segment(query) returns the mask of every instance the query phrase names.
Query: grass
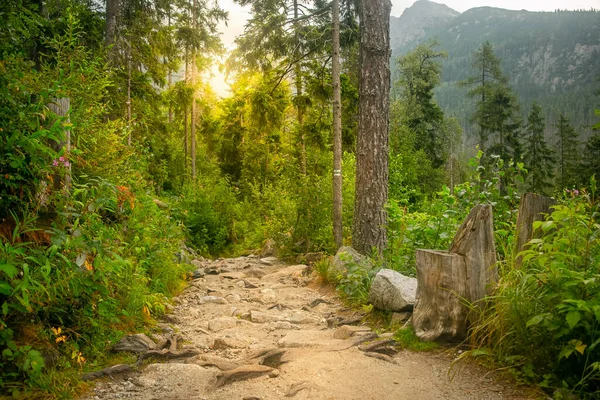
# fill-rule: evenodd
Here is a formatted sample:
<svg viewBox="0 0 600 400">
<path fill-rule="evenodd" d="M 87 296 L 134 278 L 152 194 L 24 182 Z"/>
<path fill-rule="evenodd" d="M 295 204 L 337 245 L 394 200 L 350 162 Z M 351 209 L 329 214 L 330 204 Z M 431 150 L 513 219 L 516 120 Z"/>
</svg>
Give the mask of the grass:
<svg viewBox="0 0 600 400">
<path fill-rule="evenodd" d="M 439 344 L 435 342 L 425 342 L 420 340 L 417 336 L 412 326 L 408 326 L 408 327 L 397 330 L 394 335 L 393 338 L 397 343 L 405 349 L 417 352 L 423 352 L 432 351 L 441 348 Z"/>
</svg>

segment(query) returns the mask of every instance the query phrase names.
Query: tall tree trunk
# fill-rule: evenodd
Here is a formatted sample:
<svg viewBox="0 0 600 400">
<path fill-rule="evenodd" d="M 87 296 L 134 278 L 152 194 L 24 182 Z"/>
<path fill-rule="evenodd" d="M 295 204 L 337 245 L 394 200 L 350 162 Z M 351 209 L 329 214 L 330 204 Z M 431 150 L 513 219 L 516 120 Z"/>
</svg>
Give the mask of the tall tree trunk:
<svg viewBox="0 0 600 400">
<path fill-rule="evenodd" d="M 184 177 L 187 173 L 188 163 L 188 109 L 187 98 L 184 107 Z M 188 79 L 189 69 L 188 67 L 189 49 L 186 45 L 185 58 L 185 81 L 187 85 Z"/>
<path fill-rule="evenodd" d="M 303 175 L 306 175 L 306 148 L 305 137 L 303 129 L 304 110 L 304 106 L 300 100 L 297 104 L 297 114 L 298 128 L 300 132 L 301 146 L 301 170 Z M 300 48 L 299 44 L 300 38 L 299 33 L 299 24 L 297 21 L 299 17 L 298 0 L 294 0 L 293 7 L 294 5 L 294 23 L 293 23 L 295 34 L 296 53 L 293 58 L 298 59 L 300 52 Z M 300 62 L 296 62 L 294 68 L 296 92 L 296 96 L 300 99 L 303 95 L 302 76 L 302 71 Z"/>
<path fill-rule="evenodd" d="M 71 133 L 70 128 L 65 130 L 65 139 L 52 145 L 53 149 L 58 152 L 64 149 L 64 157 L 70 163 L 65 168 L 63 164 L 59 166 L 66 169 L 64 179 L 61 186 L 61 175 L 58 172 L 53 175 L 54 186 L 55 190 L 59 190 L 62 185 L 63 192 L 68 193 L 70 189 L 71 179 L 71 167 L 70 162 L 71 140 Z M 57 98 L 47 105 L 48 108 L 59 117 L 67 117 L 70 110 L 70 98 Z M 67 118 L 67 122 L 70 122 L 70 118 Z"/>
<path fill-rule="evenodd" d="M 106 0 L 106 12 L 105 35 L 105 44 L 108 48 L 108 46 L 115 45 L 110 51 L 108 56 L 110 62 L 114 62 L 116 57 L 116 50 L 117 26 L 118 19 L 120 15 L 121 4 L 121 0 Z"/>
<path fill-rule="evenodd" d="M 333 202 L 333 233 L 336 246 L 336 250 L 343 246 L 342 201 L 342 142 L 341 119 L 341 95 L 340 72 L 340 46 L 339 35 L 340 31 L 339 12 L 339 0 L 333 0 L 332 7 L 333 32 L 332 77 L 333 101 Z"/>
<path fill-rule="evenodd" d="M 356 160 L 356 190 L 353 235 L 353 245 L 357 251 L 366 254 L 374 247 L 381 253 L 387 245 L 386 222 L 387 214 L 384 207 L 388 198 L 389 113 L 390 72 L 389 65 L 390 56 L 389 23 L 391 0 L 365 0 L 361 2 L 360 25 L 360 60 L 361 72 L 359 90 L 359 115 Z"/>
<path fill-rule="evenodd" d="M 171 30 L 172 27 L 171 22 L 171 5 L 169 2 L 168 7 L 168 18 L 169 40 L 169 53 L 166 59 L 168 63 L 168 88 L 171 89 L 172 87 L 172 78 L 171 59 L 173 50 L 172 45 L 172 40 L 173 38 Z M 171 100 L 169 98 L 168 113 L 168 121 L 170 125 L 173 121 L 173 105 Z"/>
<path fill-rule="evenodd" d="M 195 181 L 196 177 L 196 107 L 196 103 L 195 99 L 196 95 L 196 62 L 197 50 L 194 48 L 192 52 L 191 69 L 191 82 L 193 90 L 192 92 L 191 119 L 191 158 L 192 180 Z M 197 2 L 198 1 L 194 0 L 193 7 L 193 28 L 195 32 L 197 29 Z"/>
<path fill-rule="evenodd" d="M 131 46 L 132 45 L 128 44 L 127 59 L 128 70 L 127 93 L 127 126 L 129 131 L 128 138 L 128 146 L 131 146 L 132 135 L 131 130 L 131 114 L 132 116 L 131 109 L 131 71 L 132 67 L 131 52 Z"/>
</svg>

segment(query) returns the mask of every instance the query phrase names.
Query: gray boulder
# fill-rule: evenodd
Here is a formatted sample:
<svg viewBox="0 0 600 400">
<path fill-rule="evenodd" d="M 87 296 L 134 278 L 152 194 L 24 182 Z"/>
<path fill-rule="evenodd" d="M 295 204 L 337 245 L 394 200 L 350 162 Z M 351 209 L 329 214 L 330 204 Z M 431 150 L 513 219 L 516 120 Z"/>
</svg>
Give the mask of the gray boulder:
<svg viewBox="0 0 600 400">
<path fill-rule="evenodd" d="M 135 334 L 131 335 L 128 335 L 124 337 L 111 349 L 115 352 L 126 352 L 143 353 L 147 351 L 156 349 L 156 345 L 154 341 L 144 334 Z"/>
<path fill-rule="evenodd" d="M 373 261 L 369 258 L 360 254 L 350 246 L 344 246 L 339 249 L 332 262 L 332 272 L 340 274 L 346 274 L 350 268 L 358 267 L 367 270 L 373 269 L 375 265 Z"/>
<path fill-rule="evenodd" d="M 417 287 L 417 279 L 405 276 L 393 270 L 387 269 L 382 269 L 377 274 L 372 284 L 369 295 L 368 301 L 374 306 L 379 309 L 397 312 L 412 310 L 415 302 Z"/>
</svg>

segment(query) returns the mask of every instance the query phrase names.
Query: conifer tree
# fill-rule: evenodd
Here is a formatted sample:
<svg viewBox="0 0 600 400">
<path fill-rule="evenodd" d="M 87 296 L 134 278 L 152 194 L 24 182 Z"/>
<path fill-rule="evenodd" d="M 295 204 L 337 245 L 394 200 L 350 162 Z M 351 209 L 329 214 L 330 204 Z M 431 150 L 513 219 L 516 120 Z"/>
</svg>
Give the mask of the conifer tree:
<svg viewBox="0 0 600 400">
<path fill-rule="evenodd" d="M 579 166 L 579 134 L 570 123 L 569 119 L 562 112 L 556 125 L 557 130 L 556 135 L 556 143 L 558 163 L 558 183 L 561 189 L 569 188 L 577 183 L 577 173 Z"/>
<path fill-rule="evenodd" d="M 545 127 L 542 116 L 542 108 L 535 102 L 529 115 L 527 123 L 525 127 L 525 146 L 523 160 L 528 171 L 526 183 L 528 191 L 540 194 L 548 194 L 552 185 L 554 162 L 554 154 L 553 150 L 549 148 L 544 138 L 544 133 Z"/>
</svg>

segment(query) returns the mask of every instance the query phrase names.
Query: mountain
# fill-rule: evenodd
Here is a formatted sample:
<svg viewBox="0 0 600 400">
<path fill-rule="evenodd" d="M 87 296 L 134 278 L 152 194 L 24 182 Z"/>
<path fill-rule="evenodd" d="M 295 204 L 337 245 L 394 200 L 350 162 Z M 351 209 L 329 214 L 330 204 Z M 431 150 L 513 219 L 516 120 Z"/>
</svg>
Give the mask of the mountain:
<svg viewBox="0 0 600 400">
<path fill-rule="evenodd" d="M 427 34 L 427 30 L 432 27 L 445 25 L 460 14 L 460 13 L 443 4 L 436 3 L 428 0 L 419 0 L 413 4 L 410 8 L 407 8 L 401 17 L 397 17 L 391 16 L 390 27 L 390 37 L 392 49 L 399 48 L 403 46 L 408 45 L 423 38 Z"/>
<path fill-rule="evenodd" d="M 475 72 L 471 69 L 472 53 L 485 41 L 490 41 L 501 60 L 504 74 L 509 76 L 511 85 L 519 97 L 524 115 L 529 111 L 533 101 L 540 103 L 546 112 L 547 123 L 551 128 L 559 112 L 565 112 L 578 127 L 584 128 L 598 121 L 592 110 L 600 107 L 600 99 L 597 95 L 600 86 L 600 11 L 582 11 L 531 12 L 524 10 L 517 11 L 488 7 L 473 8 L 461 14 L 443 5 L 424 0 L 419 0 L 398 18 L 391 17 L 391 42 L 394 58 L 409 51 L 419 44 L 435 38 L 440 44 L 439 48 L 448 52 L 448 58 L 444 62 L 443 83 L 436 93 L 438 102 L 447 113 L 458 117 L 468 130 L 470 117 L 473 107 L 465 95 L 466 91 L 457 87 L 456 83 Z"/>
</svg>

